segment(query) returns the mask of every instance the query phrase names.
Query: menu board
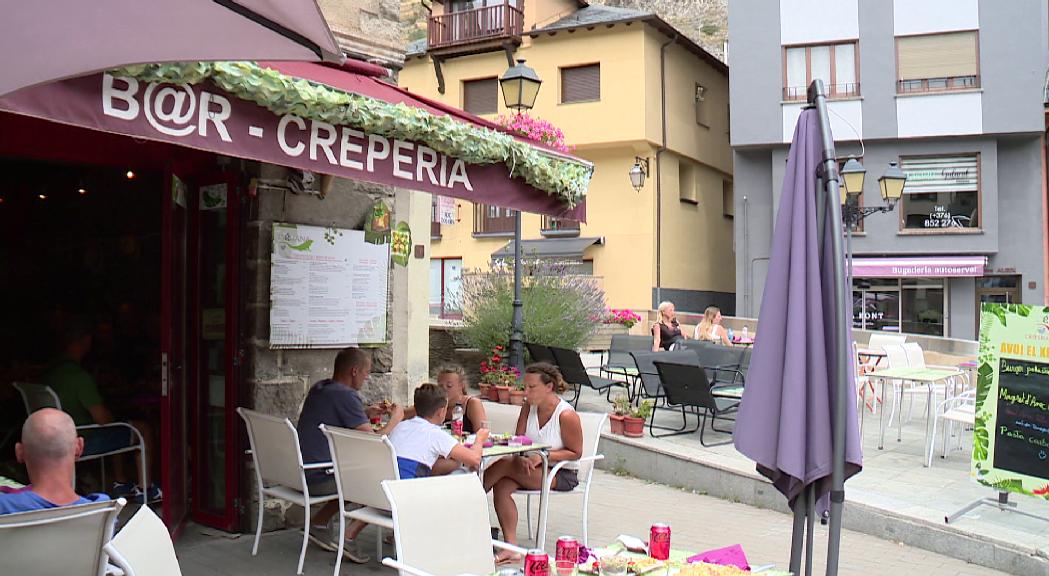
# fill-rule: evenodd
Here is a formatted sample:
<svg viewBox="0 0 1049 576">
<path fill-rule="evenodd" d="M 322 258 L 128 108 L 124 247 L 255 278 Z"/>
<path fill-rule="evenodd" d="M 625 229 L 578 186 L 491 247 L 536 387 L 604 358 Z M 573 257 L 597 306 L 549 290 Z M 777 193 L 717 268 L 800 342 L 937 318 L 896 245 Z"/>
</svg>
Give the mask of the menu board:
<svg viewBox="0 0 1049 576">
<path fill-rule="evenodd" d="M 389 251 L 389 245 L 365 243 L 363 231 L 318 227 L 274 222 L 271 268 L 270 348 L 340 348 L 348 345 L 384 343 L 386 339 Z"/>
<path fill-rule="evenodd" d="M 972 473 L 979 483 L 1002 491 L 1015 492 L 1049 499 L 1049 308 L 1010 304 L 983 303 L 981 311 L 979 367 L 978 371 Z"/>
</svg>

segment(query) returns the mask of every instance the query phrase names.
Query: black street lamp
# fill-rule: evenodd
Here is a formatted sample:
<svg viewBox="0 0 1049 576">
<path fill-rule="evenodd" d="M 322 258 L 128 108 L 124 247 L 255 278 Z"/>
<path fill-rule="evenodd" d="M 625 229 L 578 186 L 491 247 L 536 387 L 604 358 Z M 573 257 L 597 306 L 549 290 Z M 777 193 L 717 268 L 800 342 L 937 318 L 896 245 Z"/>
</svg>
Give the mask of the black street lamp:
<svg viewBox="0 0 1049 576">
<path fill-rule="evenodd" d="M 862 165 L 853 157 L 848 160 L 840 172 L 844 184 L 841 195 L 843 220 L 847 229 L 851 233 L 850 229 L 872 214 L 893 211 L 896 205 L 901 198 L 906 180 L 906 174 L 901 170 L 896 162 L 891 162 L 885 172 L 878 180 L 880 192 L 883 201 L 883 205 L 867 207 L 860 206 L 858 200 L 863 191 L 864 176 L 866 172 Z M 850 198 L 856 201 L 847 202 Z"/>
<path fill-rule="evenodd" d="M 525 60 L 519 58 L 516 65 L 508 69 L 499 80 L 505 106 L 519 113 L 533 107 L 542 82 L 534 70 L 525 65 Z M 523 374 L 524 364 L 523 304 L 521 292 L 522 280 L 521 247 L 521 212 L 515 209 L 514 242 L 514 283 L 513 308 L 510 341 L 510 364 L 518 369 L 520 374 Z"/>
</svg>

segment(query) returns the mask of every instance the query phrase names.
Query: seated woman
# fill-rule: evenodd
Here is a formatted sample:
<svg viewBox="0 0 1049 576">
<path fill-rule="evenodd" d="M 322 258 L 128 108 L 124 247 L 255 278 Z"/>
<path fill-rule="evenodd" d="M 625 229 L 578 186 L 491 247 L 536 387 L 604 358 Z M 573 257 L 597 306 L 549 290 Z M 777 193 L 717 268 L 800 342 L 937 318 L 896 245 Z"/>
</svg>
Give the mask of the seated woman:
<svg viewBox="0 0 1049 576">
<path fill-rule="evenodd" d="M 460 406 L 463 411 L 463 433 L 468 434 L 473 434 L 482 429 L 487 427 L 487 418 L 483 404 L 479 397 L 470 396 L 467 391 L 467 377 L 464 369 L 459 364 L 449 364 L 441 366 L 437 371 L 436 376 L 438 386 L 444 389 L 448 402 L 443 418 L 444 423 L 450 422 L 453 418 L 456 405 Z M 434 465 L 433 470 L 435 475 L 447 474 L 459 467 L 459 463 L 447 458 L 442 458 Z"/>
<path fill-rule="evenodd" d="M 517 424 L 517 435 L 527 435 L 533 442 L 549 446 L 548 460 L 551 465 L 557 462 L 578 460 L 582 454 L 583 437 L 580 418 L 570 404 L 558 396 L 567 387 L 558 369 L 548 363 L 537 363 L 527 367 L 524 375 L 526 404 L 522 407 Z M 505 541 L 512 544 L 517 544 L 518 511 L 512 496 L 515 491 L 522 488 L 532 490 L 540 489 L 543 475 L 541 456 L 534 454 L 500 459 L 491 465 L 484 473 L 485 490 L 494 490 L 495 509 Z M 578 485 L 578 464 L 568 462 L 550 481 L 550 489 L 560 491 L 570 491 Z M 504 550 L 496 557 L 497 563 L 520 562 L 520 555 Z"/>
<path fill-rule="evenodd" d="M 719 308 L 714 306 L 710 306 L 705 309 L 703 320 L 696 326 L 694 338 L 701 341 L 709 341 L 729 346 L 733 345 L 731 341 L 728 337 L 726 329 L 721 325 L 722 319 L 722 315 Z"/>
<path fill-rule="evenodd" d="M 658 321 L 653 325 L 652 330 L 653 340 L 652 351 L 669 350 L 680 340 L 687 339 L 687 337 L 681 330 L 676 316 L 674 303 L 667 301 L 659 303 L 658 310 Z"/>
</svg>

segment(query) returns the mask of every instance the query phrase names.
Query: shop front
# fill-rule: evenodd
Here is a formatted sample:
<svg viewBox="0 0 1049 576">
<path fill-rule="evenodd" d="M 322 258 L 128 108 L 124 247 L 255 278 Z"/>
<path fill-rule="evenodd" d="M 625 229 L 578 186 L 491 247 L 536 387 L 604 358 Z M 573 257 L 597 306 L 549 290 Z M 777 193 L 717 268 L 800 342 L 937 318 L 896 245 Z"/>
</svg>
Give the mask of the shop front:
<svg viewBox="0 0 1049 576">
<path fill-rule="evenodd" d="M 972 282 L 971 278 L 982 279 L 986 257 L 952 257 L 854 258 L 852 262 L 853 326 L 858 329 L 939 336 L 951 336 L 951 291 L 956 282 Z"/>
<path fill-rule="evenodd" d="M 8 303 L 21 302 L 6 333 L 0 375 L 10 380 L 33 380 L 52 355 L 64 322 L 74 316 L 88 319 L 96 336 L 96 354 L 87 365 L 122 419 L 147 419 L 157 436 L 150 476 L 161 480 L 163 520 L 176 532 L 186 519 L 231 531 L 246 525 L 254 512 L 242 424 L 234 411 L 242 405 L 293 418 L 309 384 L 329 375 L 335 349 L 358 342 L 341 340 L 337 346 L 273 346 L 270 320 L 273 229 L 280 222 L 337 230 L 360 230 L 375 204 L 387 201 L 393 210 L 391 222 L 415 228 L 419 240 L 429 219 L 430 198 L 409 192 L 419 190 L 557 216 L 584 217 L 582 204 L 591 168 L 584 162 L 526 144 L 463 112 L 421 100 L 380 80 L 386 71 L 359 61 L 342 68 L 308 64 L 231 65 L 224 76 L 209 64 L 181 68 L 182 76 L 97 74 L 20 91 L 0 99 L 0 162 L 10 177 L 0 197 L 7 267 L 1 283 Z M 426 242 L 404 247 L 403 259 L 382 263 L 389 276 L 387 333 L 375 347 L 376 368 L 365 392 L 403 399 L 426 373 Z M 308 172 L 331 175 L 304 187 Z M 12 410 L 6 410 L 3 424 L 18 427 Z M 5 389 L 3 399 L 18 402 Z"/>
</svg>

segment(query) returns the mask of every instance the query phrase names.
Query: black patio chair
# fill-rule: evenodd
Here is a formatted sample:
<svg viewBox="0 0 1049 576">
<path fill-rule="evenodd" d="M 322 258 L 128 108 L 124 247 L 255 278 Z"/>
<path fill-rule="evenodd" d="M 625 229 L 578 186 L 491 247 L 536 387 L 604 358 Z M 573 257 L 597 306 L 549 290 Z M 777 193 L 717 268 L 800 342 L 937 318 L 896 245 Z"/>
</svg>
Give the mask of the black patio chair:
<svg viewBox="0 0 1049 576">
<path fill-rule="evenodd" d="M 555 358 L 549 347 L 541 344 L 525 342 L 525 346 L 533 362 L 544 362 L 556 365 L 557 363 Z"/>
<path fill-rule="evenodd" d="M 681 348 L 694 351 L 698 358 L 700 365 L 706 369 L 708 379 L 712 387 L 725 386 L 745 386 L 745 380 L 744 363 L 749 366 L 750 347 L 725 346 L 714 342 L 692 340 L 688 340 L 681 343 Z"/>
<path fill-rule="evenodd" d="M 654 406 L 652 419 L 649 423 L 650 434 L 655 435 L 652 430 L 664 430 L 682 434 L 688 427 L 687 419 L 683 414 L 681 426 L 677 428 L 654 424 L 656 410 L 677 410 L 677 408 L 667 406 L 666 395 L 657 369 L 654 363 L 655 360 L 685 364 L 694 364 L 698 366 L 698 358 L 692 350 L 660 351 L 654 352 L 631 352 L 638 374 L 639 384 L 634 399 L 638 402 L 645 400 L 653 400 Z"/>
<path fill-rule="evenodd" d="M 635 364 L 630 352 L 645 352 L 651 350 L 652 338 L 648 336 L 612 335 L 607 359 L 603 362 L 599 372 L 602 377 L 606 375 L 610 378 L 617 376 L 637 381 L 637 374 L 633 372 Z"/>
<path fill-rule="evenodd" d="M 698 365 L 674 363 L 657 360 L 653 362 L 659 374 L 668 406 L 676 406 L 681 408 L 683 421 L 690 407 L 697 418 L 697 427 L 690 429 L 686 428 L 680 431 L 659 436 L 666 436 L 689 433 L 699 430 L 701 445 L 705 447 L 716 446 L 731 443 L 731 437 L 728 441 L 708 445 L 705 440 L 706 421 L 709 414 L 711 421 L 711 429 L 716 432 L 729 434 L 733 431 L 718 429 L 715 425 L 719 418 L 733 422 L 735 421 L 724 416 L 738 411 L 739 401 L 728 399 L 719 399 L 712 394 L 710 382 L 707 378 L 707 370 Z M 650 420 L 650 434 L 652 429 Z"/>
<path fill-rule="evenodd" d="M 565 381 L 576 386 L 576 393 L 572 402 L 573 406 L 577 406 L 582 387 L 586 386 L 598 392 L 605 392 L 606 400 L 611 403 L 611 391 L 615 388 L 621 387 L 626 389 L 629 395 L 629 387 L 627 383 L 588 374 L 579 353 L 575 351 L 551 346 L 550 349 L 556 361 L 558 367 Z"/>
</svg>

